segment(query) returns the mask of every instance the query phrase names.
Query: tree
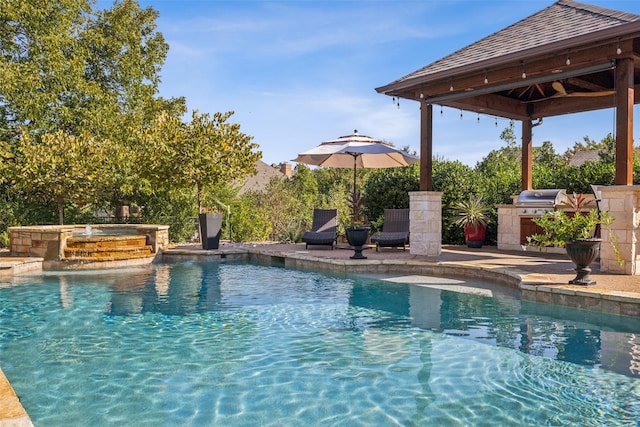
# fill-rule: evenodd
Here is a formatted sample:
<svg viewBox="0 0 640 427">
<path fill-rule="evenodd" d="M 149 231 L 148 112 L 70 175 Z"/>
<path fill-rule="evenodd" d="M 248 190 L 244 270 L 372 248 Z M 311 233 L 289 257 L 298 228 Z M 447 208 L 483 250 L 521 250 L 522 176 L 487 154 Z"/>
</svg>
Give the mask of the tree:
<svg viewBox="0 0 640 427">
<path fill-rule="evenodd" d="M 9 143 L 14 151 L 25 133 L 34 144 L 45 140 L 44 134 L 57 135 L 58 131 L 78 137 L 90 133 L 95 140 L 109 144 L 111 155 L 104 158 L 101 165 L 110 167 L 98 180 L 93 180 L 93 203 L 112 206 L 137 193 L 150 194 L 151 189 L 138 175 L 133 150 L 141 145 L 136 132 L 148 128 L 160 111 L 169 111 L 173 114 L 182 114 L 186 111 L 184 98 L 167 100 L 157 97 L 160 70 L 169 47 L 156 29 L 157 12 L 150 8 L 140 8 L 137 2 L 132 0 L 116 1 L 109 9 L 93 10 L 94 0 L 7 0 L 0 2 L 0 139 Z"/>
<path fill-rule="evenodd" d="M 506 145 L 500 149 L 491 151 L 482 161 L 477 164 L 475 169 L 479 174 L 482 179 L 483 193 L 488 203 L 496 204 L 511 203 L 511 197 L 521 191 L 521 150 L 517 147 L 513 124 L 512 124 L 501 133 L 501 139 L 506 142 Z"/>
<path fill-rule="evenodd" d="M 7 0 L 0 5 L 0 113 L 8 128 L 7 138 L 14 136 L 19 128 L 24 132 L 53 132 L 60 130 L 77 135 L 89 129 L 97 138 L 111 138 L 116 134 L 122 135 L 128 126 L 138 126 L 152 118 L 158 112 L 146 113 L 164 103 L 154 99 L 160 79 L 159 72 L 169 49 L 161 34 L 155 31 L 156 12 L 152 8 L 142 9 L 132 0 L 116 1 L 111 9 L 93 12 L 90 0 Z"/>
<path fill-rule="evenodd" d="M 533 181 L 533 188 L 559 188 L 559 176 L 562 176 L 567 166 L 567 164 L 560 155 L 556 153 L 550 141 L 544 141 L 542 146 L 533 148 L 533 163 L 532 167 Z"/>
<path fill-rule="evenodd" d="M 159 115 L 156 124 L 140 133 L 140 137 L 144 144 L 139 152 L 138 161 L 143 167 L 141 173 L 153 184 L 178 189 L 196 189 L 197 209 L 201 213 L 203 192 L 206 187 L 242 178 L 256 171 L 256 163 L 261 157 L 261 152 L 257 151 L 258 145 L 251 142 L 252 137 L 241 133 L 239 124 L 226 123 L 234 112 L 216 113 L 212 116 L 193 111 L 191 123 L 185 123 L 179 118 L 166 112 Z"/>
<path fill-rule="evenodd" d="M 403 167 L 383 169 L 376 169 L 371 171 L 364 187 L 366 196 L 365 213 L 368 218 L 378 229 L 382 222 L 385 208 L 409 208 L 409 191 L 419 191 L 419 172 L 418 163 L 407 167 Z"/>
<path fill-rule="evenodd" d="M 59 224 L 64 224 L 64 203 L 69 200 L 78 203 L 86 203 L 93 199 L 97 187 L 94 183 L 103 175 L 100 170 L 105 161 L 105 153 L 106 143 L 96 140 L 90 135 L 85 133 L 78 136 L 69 135 L 61 131 L 44 134 L 40 141 L 36 141 L 27 134 L 22 135 L 16 152 L 14 161 L 9 165 L 9 173 L 13 178 L 13 184 L 15 189 L 26 194 L 35 195 L 40 195 L 47 199 L 57 203 Z"/>
</svg>

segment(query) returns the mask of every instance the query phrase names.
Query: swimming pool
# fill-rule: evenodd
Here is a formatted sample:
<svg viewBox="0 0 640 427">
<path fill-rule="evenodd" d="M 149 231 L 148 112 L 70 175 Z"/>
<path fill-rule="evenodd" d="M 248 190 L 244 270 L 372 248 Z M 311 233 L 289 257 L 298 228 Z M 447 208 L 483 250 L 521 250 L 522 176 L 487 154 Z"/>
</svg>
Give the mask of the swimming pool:
<svg viewBox="0 0 640 427">
<path fill-rule="evenodd" d="M 122 425 L 179 426 L 440 425 L 633 425 L 640 416 L 640 320 L 521 302 L 513 290 L 455 279 L 420 277 L 347 277 L 258 265 L 195 262 L 155 265 L 128 271 L 77 272 L 18 278 L 0 285 L 0 364 L 36 426 L 118 426 Z"/>
</svg>

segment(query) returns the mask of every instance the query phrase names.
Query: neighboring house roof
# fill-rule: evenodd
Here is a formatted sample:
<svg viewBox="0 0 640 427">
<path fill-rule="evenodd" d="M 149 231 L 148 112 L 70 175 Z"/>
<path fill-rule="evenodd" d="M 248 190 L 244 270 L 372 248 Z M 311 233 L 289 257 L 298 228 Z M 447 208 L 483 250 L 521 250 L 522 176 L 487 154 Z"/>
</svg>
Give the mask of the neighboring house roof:
<svg viewBox="0 0 640 427">
<path fill-rule="evenodd" d="M 572 157 L 569 162 L 569 166 L 580 166 L 588 161 L 600 161 L 600 151 L 596 150 L 582 150 L 576 152 Z"/>
<path fill-rule="evenodd" d="M 261 191 L 265 189 L 272 177 L 285 178 L 285 174 L 275 167 L 271 166 L 260 160 L 256 163 L 257 173 L 258 174 L 248 177 L 239 189 L 239 194 L 242 194 L 248 191 Z"/>
<path fill-rule="evenodd" d="M 449 76 L 453 73 L 479 70 L 509 61 L 516 61 L 544 52 L 566 48 L 607 38 L 628 34 L 629 29 L 627 24 L 640 24 L 640 15 L 613 10 L 567 0 L 560 0 L 548 7 L 476 42 L 397 80 L 389 85 L 418 80 L 430 80 L 434 78 L 442 78 L 443 74 Z M 384 86 L 377 90 L 385 94 Z M 640 30 L 640 25 L 635 26 Z"/>
</svg>

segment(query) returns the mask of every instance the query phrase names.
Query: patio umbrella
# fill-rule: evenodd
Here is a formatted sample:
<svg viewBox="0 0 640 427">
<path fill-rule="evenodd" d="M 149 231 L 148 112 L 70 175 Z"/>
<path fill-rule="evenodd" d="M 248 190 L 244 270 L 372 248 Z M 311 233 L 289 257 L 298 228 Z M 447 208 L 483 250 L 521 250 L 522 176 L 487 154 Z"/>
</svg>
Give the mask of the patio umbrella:
<svg viewBox="0 0 640 427">
<path fill-rule="evenodd" d="M 419 161 L 418 158 L 396 148 L 390 144 L 377 140 L 368 136 L 358 134 L 356 129 L 352 135 L 343 136 L 333 140 L 327 141 L 308 151 L 299 154 L 293 161 L 300 163 L 318 166 L 341 168 L 353 168 L 353 192 L 356 193 L 356 168 L 385 168 L 409 166 Z"/>
</svg>

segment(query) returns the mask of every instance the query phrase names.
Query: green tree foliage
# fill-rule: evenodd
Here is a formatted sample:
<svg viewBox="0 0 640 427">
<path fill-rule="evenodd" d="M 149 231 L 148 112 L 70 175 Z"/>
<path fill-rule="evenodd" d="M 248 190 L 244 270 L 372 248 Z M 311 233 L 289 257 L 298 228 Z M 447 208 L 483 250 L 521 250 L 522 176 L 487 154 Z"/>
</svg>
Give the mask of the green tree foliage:
<svg viewBox="0 0 640 427">
<path fill-rule="evenodd" d="M 434 191 L 442 192 L 442 207 L 443 227 L 442 231 L 443 237 L 443 242 L 452 243 L 464 243 L 464 234 L 462 228 L 454 224 L 451 219 L 457 202 L 461 200 L 466 199 L 482 191 L 481 182 L 472 168 L 457 161 L 437 159 L 433 162 L 433 187 Z"/>
<path fill-rule="evenodd" d="M 141 140 L 145 142 L 137 161 L 142 167 L 141 173 L 155 186 L 169 186 L 174 189 L 195 189 L 197 199 L 197 210 L 201 213 L 203 192 L 207 187 L 236 180 L 255 172 L 256 163 L 261 157 L 261 152 L 256 150 L 258 146 L 251 142 L 253 138 L 240 132 L 240 125 L 226 122 L 234 112 L 208 114 L 200 114 L 194 110 L 191 123 L 185 123 L 179 118 L 166 112 L 159 115 L 156 124 L 141 133 Z"/>
<path fill-rule="evenodd" d="M 87 0 L 7 0 L 0 3 L 0 139 L 10 144 L 12 151 L 19 152 L 20 135 L 27 135 L 32 143 L 40 143 L 58 132 L 81 139 L 88 134 L 112 153 L 92 168 L 104 170 L 99 179 L 88 179 L 92 186 L 92 203 L 96 206 L 114 206 L 139 193 L 150 195 L 150 187 L 139 180 L 132 150 L 141 145 L 132 129 L 139 130 L 148 127 L 159 111 L 166 110 L 180 115 L 185 111 L 183 98 L 168 100 L 156 97 L 160 69 L 165 59 L 168 46 L 154 24 L 158 14 L 151 8 L 142 9 L 132 0 L 117 1 L 107 10 L 94 10 L 95 1 Z M 33 205 L 33 210 L 37 210 L 39 202 L 27 186 L 22 186 Z M 52 156 L 45 158 L 58 163 L 50 165 L 55 170 L 62 162 L 75 163 L 74 159 L 59 159 Z M 70 205 L 66 207 L 71 213 L 82 211 Z M 9 186 L 3 190 L 13 192 L 20 189 Z M 89 160 L 93 155 L 84 154 Z M 22 209 L 31 209 L 23 204 Z"/>
<path fill-rule="evenodd" d="M 168 47 L 161 34 L 155 31 L 156 12 L 152 8 L 140 9 L 137 2 L 130 0 L 116 1 L 109 10 L 93 11 L 89 0 L 8 0 L 1 3 L 0 13 L 0 112 L 7 125 L 7 137 L 11 137 L 19 127 L 28 132 L 53 132 L 60 130 L 76 135 L 88 130 L 99 139 L 125 135 L 129 126 L 137 127 L 148 121 L 160 105 L 166 108 L 167 101 L 154 99 L 159 81 L 159 72 L 167 53 Z"/>
<path fill-rule="evenodd" d="M 376 169 L 371 172 L 367 181 L 364 187 L 364 192 L 366 196 L 365 214 L 376 230 L 381 228 L 385 208 L 409 208 L 409 192 L 419 190 L 419 168 L 418 163 L 408 167 L 404 167 L 383 169 Z"/>
<path fill-rule="evenodd" d="M 566 163 L 560 155 L 556 153 L 550 141 L 544 141 L 541 147 L 534 147 L 533 152 L 533 162 L 532 166 L 533 182 L 533 188 L 545 189 L 546 188 L 560 188 L 558 181 L 559 177 L 567 167 Z"/>
<path fill-rule="evenodd" d="M 501 139 L 507 144 L 498 150 L 493 150 L 480 162 L 476 166 L 476 170 L 483 183 L 483 192 L 486 201 L 492 204 L 498 204 L 511 203 L 512 196 L 520 193 L 521 189 L 521 151 L 516 142 L 513 123 L 501 133 Z"/>
<path fill-rule="evenodd" d="M 46 200 L 57 202 L 59 224 L 64 224 L 64 203 L 69 200 L 81 204 L 90 203 L 95 197 L 95 182 L 103 176 L 99 167 L 105 163 L 105 142 L 96 140 L 88 134 L 83 134 L 77 137 L 65 133 L 60 130 L 52 134 L 44 134 L 39 141 L 35 141 L 26 134 L 23 134 L 16 149 L 14 160 L 9 167 L 15 189 L 25 194 L 42 196 Z"/>
</svg>

